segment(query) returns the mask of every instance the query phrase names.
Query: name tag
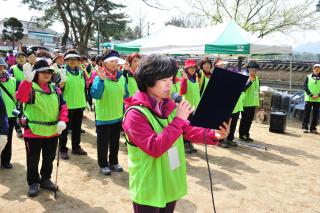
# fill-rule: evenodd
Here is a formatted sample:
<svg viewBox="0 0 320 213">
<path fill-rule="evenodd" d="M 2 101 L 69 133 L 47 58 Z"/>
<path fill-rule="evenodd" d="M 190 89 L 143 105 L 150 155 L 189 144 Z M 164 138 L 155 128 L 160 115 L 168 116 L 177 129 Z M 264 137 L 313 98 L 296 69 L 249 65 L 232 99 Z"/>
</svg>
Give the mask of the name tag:
<svg viewBox="0 0 320 213">
<path fill-rule="evenodd" d="M 177 147 L 173 147 L 169 149 L 168 152 L 169 161 L 171 170 L 175 170 L 176 168 L 180 167 L 180 161 L 178 152 Z"/>
</svg>

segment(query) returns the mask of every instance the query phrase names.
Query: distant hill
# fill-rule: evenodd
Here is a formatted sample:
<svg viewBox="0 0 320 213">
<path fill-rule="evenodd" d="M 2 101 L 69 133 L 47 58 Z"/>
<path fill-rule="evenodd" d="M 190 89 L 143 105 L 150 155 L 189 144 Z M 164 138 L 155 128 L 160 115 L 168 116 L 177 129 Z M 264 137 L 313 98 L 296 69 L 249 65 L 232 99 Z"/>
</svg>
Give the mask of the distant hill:
<svg viewBox="0 0 320 213">
<path fill-rule="evenodd" d="M 317 42 L 308 42 L 304 44 L 299 45 L 293 48 L 294 52 L 304 52 L 316 54 L 320 54 L 320 41 L 315 41 Z"/>
</svg>

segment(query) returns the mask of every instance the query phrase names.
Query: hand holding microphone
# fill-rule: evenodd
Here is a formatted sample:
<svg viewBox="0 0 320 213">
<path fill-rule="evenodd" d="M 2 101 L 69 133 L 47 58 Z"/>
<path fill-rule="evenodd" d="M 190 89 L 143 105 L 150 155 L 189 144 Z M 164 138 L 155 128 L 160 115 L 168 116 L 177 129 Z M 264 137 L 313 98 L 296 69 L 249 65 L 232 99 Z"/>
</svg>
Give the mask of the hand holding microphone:
<svg viewBox="0 0 320 213">
<path fill-rule="evenodd" d="M 177 107 L 176 116 L 184 120 L 187 120 L 190 114 L 194 112 L 194 108 L 185 100 L 177 93 L 173 93 L 171 96 L 172 100 L 176 103 L 178 104 Z"/>
</svg>

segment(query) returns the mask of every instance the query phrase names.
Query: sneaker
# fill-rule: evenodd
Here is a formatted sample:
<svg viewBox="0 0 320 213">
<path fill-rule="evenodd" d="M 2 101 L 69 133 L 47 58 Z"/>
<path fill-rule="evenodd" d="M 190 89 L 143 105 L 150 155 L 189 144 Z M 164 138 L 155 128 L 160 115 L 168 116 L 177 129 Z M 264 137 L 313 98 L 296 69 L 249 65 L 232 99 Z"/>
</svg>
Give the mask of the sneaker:
<svg viewBox="0 0 320 213">
<path fill-rule="evenodd" d="M 229 148 L 229 147 L 228 143 L 224 140 L 221 140 L 218 145 L 219 146 L 223 148 Z"/>
<path fill-rule="evenodd" d="M 60 152 L 60 155 L 61 159 L 66 160 L 70 159 L 69 158 L 68 153 L 68 151 L 64 152 Z"/>
<path fill-rule="evenodd" d="M 17 136 L 19 138 L 23 138 L 23 133 L 21 129 L 17 129 L 19 130 L 16 130 Z"/>
<path fill-rule="evenodd" d="M 254 140 L 252 138 L 248 137 L 247 136 L 247 141 L 250 142 L 254 142 Z"/>
<path fill-rule="evenodd" d="M 303 129 L 303 133 L 309 133 L 308 129 Z"/>
<path fill-rule="evenodd" d="M 242 136 L 239 137 L 239 138 L 241 141 L 248 142 L 248 137 L 244 135 Z"/>
<path fill-rule="evenodd" d="M 13 167 L 11 163 L 5 163 L 1 165 L 3 168 L 7 169 L 11 169 Z"/>
<path fill-rule="evenodd" d="M 118 164 L 114 165 L 110 165 L 110 168 L 115 171 L 118 172 L 122 172 L 123 170 L 123 168 Z"/>
<path fill-rule="evenodd" d="M 57 190 L 58 190 L 58 186 L 55 184 L 49 179 L 47 180 L 46 180 L 40 184 L 40 188 L 47 189 L 45 190 L 53 191 L 53 192 Z"/>
<path fill-rule="evenodd" d="M 38 183 L 34 183 L 30 185 L 29 184 L 28 195 L 30 197 L 34 197 L 38 195 L 39 191 L 39 185 Z"/>
<path fill-rule="evenodd" d="M 87 155 L 87 152 L 85 151 L 81 148 L 80 148 L 76 150 L 72 150 L 72 154 L 81 155 Z"/>
<path fill-rule="evenodd" d="M 239 145 L 237 143 L 232 140 L 228 140 L 227 138 L 226 142 L 229 146 L 233 147 L 237 147 Z"/>
<path fill-rule="evenodd" d="M 311 133 L 315 134 L 319 134 L 320 133 L 316 130 L 310 130 Z"/>
<path fill-rule="evenodd" d="M 107 165 L 106 167 L 100 168 L 100 172 L 105 175 L 111 175 L 111 170 Z"/>
</svg>

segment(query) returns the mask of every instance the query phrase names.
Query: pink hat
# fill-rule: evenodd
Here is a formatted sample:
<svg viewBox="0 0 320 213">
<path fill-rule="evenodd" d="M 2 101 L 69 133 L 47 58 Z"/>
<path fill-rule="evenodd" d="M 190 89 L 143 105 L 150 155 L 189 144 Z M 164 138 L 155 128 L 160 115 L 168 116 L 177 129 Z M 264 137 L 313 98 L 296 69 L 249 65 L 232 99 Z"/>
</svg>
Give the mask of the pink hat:
<svg viewBox="0 0 320 213">
<path fill-rule="evenodd" d="M 190 67 L 196 67 L 197 65 L 196 66 L 196 61 L 193 59 L 189 59 L 185 61 L 184 69 L 185 68 L 186 69 Z"/>
</svg>

